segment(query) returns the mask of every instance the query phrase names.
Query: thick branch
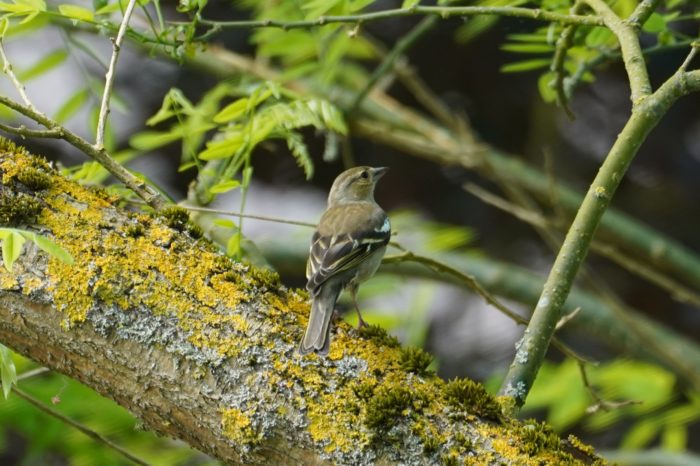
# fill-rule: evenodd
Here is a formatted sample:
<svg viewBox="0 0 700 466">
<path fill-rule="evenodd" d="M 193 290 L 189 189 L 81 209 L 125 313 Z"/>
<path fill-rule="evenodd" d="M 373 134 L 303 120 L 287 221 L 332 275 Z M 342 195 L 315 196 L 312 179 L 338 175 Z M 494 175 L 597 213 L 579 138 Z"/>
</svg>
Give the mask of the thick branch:
<svg viewBox="0 0 700 466">
<path fill-rule="evenodd" d="M 45 366 L 75 378 L 131 410 L 153 431 L 180 439 L 230 464 L 373 464 L 462 462 L 473 455 L 511 464 L 588 464 L 592 459 L 571 460 L 566 446 L 556 438 L 556 448 L 542 448 L 553 440 L 532 439 L 532 429 L 502 415 L 498 401 L 484 394 L 478 400 L 451 396 L 447 384 L 425 370 L 429 360 L 402 349 L 378 329 L 360 336 L 345 324 L 336 324 L 329 358 L 300 357 L 294 353 L 309 312 L 306 296 L 281 286 L 276 275 L 222 258 L 209 244 L 190 237 L 176 215 L 164 218 L 130 215 L 114 207 L 100 195 L 64 179 L 38 161 L 6 144 L 0 155 L 0 196 L 25 189 L 16 176 L 29 167 L 49 175 L 50 187 L 32 195 L 43 206 L 36 225 L 72 254 L 76 263 L 69 267 L 31 246 L 14 265 L 14 275 L 0 270 L 0 341 Z M 489 417 L 488 423 L 474 414 Z"/>
</svg>

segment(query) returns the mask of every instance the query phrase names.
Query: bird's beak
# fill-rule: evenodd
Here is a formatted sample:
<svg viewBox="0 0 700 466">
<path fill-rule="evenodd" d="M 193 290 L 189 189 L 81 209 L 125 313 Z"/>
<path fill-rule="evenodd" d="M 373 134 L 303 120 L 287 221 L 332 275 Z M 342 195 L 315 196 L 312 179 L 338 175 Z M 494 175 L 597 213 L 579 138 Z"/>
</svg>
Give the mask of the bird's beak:
<svg viewBox="0 0 700 466">
<path fill-rule="evenodd" d="M 387 167 L 378 167 L 376 168 L 372 168 L 373 180 L 377 181 L 388 172 L 389 168 Z"/>
</svg>

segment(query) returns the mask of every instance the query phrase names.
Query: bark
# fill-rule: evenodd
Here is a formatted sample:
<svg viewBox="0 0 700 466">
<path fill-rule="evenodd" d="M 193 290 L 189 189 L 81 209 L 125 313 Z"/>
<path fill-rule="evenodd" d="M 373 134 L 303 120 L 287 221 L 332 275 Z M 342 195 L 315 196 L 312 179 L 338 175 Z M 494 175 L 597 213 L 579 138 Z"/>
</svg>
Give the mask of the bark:
<svg viewBox="0 0 700 466">
<path fill-rule="evenodd" d="M 360 334 L 341 322 L 334 328 L 329 357 L 299 356 L 294 352 L 308 317 L 309 307 L 305 293 L 283 287 L 275 273 L 234 262 L 220 254 L 175 207 L 158 218 L 124 210 L 103 191 L 85 188 L 63 178 L 42 161 L 4 141 L 0 145 L 0 218 L 52 238 L 71 253 L 75 263 L 69 266 L 28 243 L 12 272 L 0 271 L 0 342 L 41 364 L 76 379 L 126 407 L 155 432 L 177 438 L 229 464 L 590 464 L 600 460 L 575 438 L 563 441 L 542 424 L 522 423 L 502 413 L 510 400 L 493 398 L 472 380 L 442 381 L 428 370 L 429 358 L 419 350 L 400 349 L 396 341 L 375 327 Z M 30 184 L 27 173 L 48 175 L 48 188 Z"/>
</svg>

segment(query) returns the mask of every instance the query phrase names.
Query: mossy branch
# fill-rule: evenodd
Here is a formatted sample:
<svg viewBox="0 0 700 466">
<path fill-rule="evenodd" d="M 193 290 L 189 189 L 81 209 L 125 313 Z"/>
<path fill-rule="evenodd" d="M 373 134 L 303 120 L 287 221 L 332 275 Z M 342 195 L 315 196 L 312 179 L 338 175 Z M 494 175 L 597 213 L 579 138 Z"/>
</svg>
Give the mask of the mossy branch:
<svg viewBox="0 0 700 466">
<path fill-rule="evenodd" d="M 131 213 L 115 208 L 103 192 L 84 188 L 60 176 L 45 164 L 41 167 L 50 175 L 50 186 L 31 195 L 41 207 L 35 227 L 70 251 L 76 262 L 71 267 L 29 247 L 15 264 L 12 274 L 0 270 L 0 342 L 51 369 L 77 379 L 135 413 L 150 430 L 182 440 L 228 464 L 350 464 L 354 465 L 462 462 L 474 455 L 496 462 L 519 464 L 534 461 L 544 465 L 593 463 L 599 459 L 571 447 L 541 425 L 535 436 L 531 427 L 500 413 L 501 403 L 473 381 L 453 382 L 450 389 L 426 368 L 429 357 L 414 350 L 403 350 L 380 329 L 360 335 L 345 323 L 337 323 L 329 358 L 299 357 L 295 351 L 309 312 L 306 294 L 283 287 L 274 273 L 231 261 L 204 240 L 194 238 L 181 222 Z M 3 195 L 26 189 L 15 179 L 23 166 L 37 162 L 27 153 L 6 143 L 0 152 L 0 190 Z"/>
</svg>

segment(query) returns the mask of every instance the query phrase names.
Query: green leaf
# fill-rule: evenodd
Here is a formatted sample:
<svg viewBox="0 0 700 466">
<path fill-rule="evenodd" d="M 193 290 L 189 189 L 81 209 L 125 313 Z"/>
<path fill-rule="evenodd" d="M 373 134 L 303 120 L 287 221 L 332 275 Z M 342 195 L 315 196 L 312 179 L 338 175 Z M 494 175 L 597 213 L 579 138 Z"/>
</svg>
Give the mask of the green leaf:
<svg viewBox="0 0 700 466">
<path fill-rule="evenodd" d="M 556 101 L 557 97 L 556 91 L 553 86 L 554 81 L 556 78 L 556 72 L 548 72 L 541 75 L 538 80 L 538 88 L 543 101 L 550 103 Z"/>
<path fill-rule="evenodd" d="M 685 450 L 686 448 L 688 438 L 688 427 L 684 425 L 667 425 L 661 433 L 661 445 L 664 450 L 675 451 L 680 452 Z"/>
<path fill-rule="evenodd" d="M 226 219 L 218 218 L 213 220 L 213 223 L 217 226 L 224 228 L 236 228 L 236 224 L 232 220 Z"/>
<path fill-rule="evenodd" d="M 64 249 L 56 243 L 44 236 L 31 233 L 32 241 L 41 249 L 51 256 L 69 265 L 73 265 L 74 261 L 71 255 Z"/>
<path fill-rule="evenodd" d="M 62 4 L 58 6 L 59 13 L 64 16 L 72 19 L 91 22 L 94 21 L 94 15 L 92 11 L 85 8 L 77 5 L 66 4 Z"/>
<path fill-rule="evenodd" d="M 509 44 L 505 44 L 501 46 L 501 50 L 518 53 L 549 53 L 554 51 L 554 47 L 547 44 L 529 43 L 513 43 Z"/>
<path fill-rule="evenodd" d="M 0 38 L 4 38 L 6 32 L 9 24 L 9 19 L 5 16 L 1 18 L 0 19 Z"/>
<path fill-rule="evenodd" d="M 620 445 L 621 448 L 626 449 L 639 449 L 644 447 L 650 443 L 657 434 L 661 426 L 656 423 L 655 420 L 645 420 L 637 423 L 630 429 L 624 437 Z"/>
<path fill-rule="evenodd" d="M 421 1 L 419 0 L 403 0 L 401 8 L 404 9 L 408 9 L 416 5 Z"/>
<path fill-rule="evenodd" d="M 130 145 L 136 149 L 145 151 L 150 150 L 169 144 L 182 138 L 182 131 L 180 127 L 176 127 L 168 132 L 146 131 L 138 133 L 131 137 L 129 141 Z"/>
<path fill-rule="evenodd" d="M 240 247 L 241 237 L 239 233 L 235 233 L 237 234 L 232 235 L 227 242 L 226 252 L 227 256 L 236 257 L 240 254 L 241 249 Z"/>
<path fill-rule="evenodd" d="M 3 392 L 5 399 L 7 399 L 11 390 L 13 384 L 17 383 L 16 369 L 12 357 L 12 352 L 6 347 L 0 344 L 0 377 L 2 384 Z"/>
<path fill-rule="evenodd" d="M 35 64 L 28 69 L 18 72 L 17 76 L 20 81 L 28 81 L 41 75 L 49 71 L 63 63 L 69 55 L 65 49 L 57 49 L 45 56 Z"/>
<path fill-rule="evenodd" d="M 616 40 L 614 35 L 609 29 L 605 28 L 596 28 L 587 34 L 585 39 L 585 43 L 588 47 L 593 48 L 599 47 L 603 45 L 615 43 Z"/>
<path fill-rule="evenodd" d="M 212 186 L 209 190 L 212 194 L 217 194 L 224 193 L 237 188 L 242 184 L 237 180 L 225 180 L 227 181 L 220 182 Z"/>
<path fill-rule="evenodd" d="M 199 158 L 203 160 L 211 160 L 227 158 L 232 156 L 237 153 L 239 149 L 243 146 L 245 139 L 243 133 L 233 133 L 223 140 L 211 142 L 207 143 L 207 148 L 199 154 Z"/>
<path fill-rule="evenodd" d="M 213 117 L 213 121 L 217 123 L 226 123 L 230 121 L 234 120 L 246 112 L 249 103 L 249 99 L 244 97 L 233 102 L 225 107 Z"/>
<path fill-rule="evenodd" d="M 667 30 L 667 23 L 666 18 L 658 13 L 654 12 L 649 17 L 642 27 L 643 31 L 651 33 L 659 33 L 663 31 Z"/>
<path fill-rule="evenodd" d="M 510 73 L 528 71 L 548 67 L 551 62 L 549 59 L 532 59 L 523 61 L 515 62 L 504 65 L 499 70 L 504 73 Z"/>
<path fill-rule="evenodd" d="M 10 234 L 5 237 L 2 242 L 2 248 L 3 262 L 6 269 L 10 272 L 12 272 L 12 266 L 21 253 L 22 247 L 26 240 L 21 234 L 16 231 L 11 231 Z"/>
<path fill-rule="evenodd" d="M 286 138 L 287 145 L 298 164 L 303 170 L 307 180 L 312 179 L 314 167 L 313 165 L 313 161 L 302 138 L 298 133 L 288 132 Z"/>
<path fill-rule="evenodd" d="M 74 93 L 57 111 L 54 116 L 54 118 L 57 122 L 62 123 L 66 122 L 76 114 L 86 102 L 89 96 L 89 91 L 87 88 L 83 88 Z"/>
</svg>

